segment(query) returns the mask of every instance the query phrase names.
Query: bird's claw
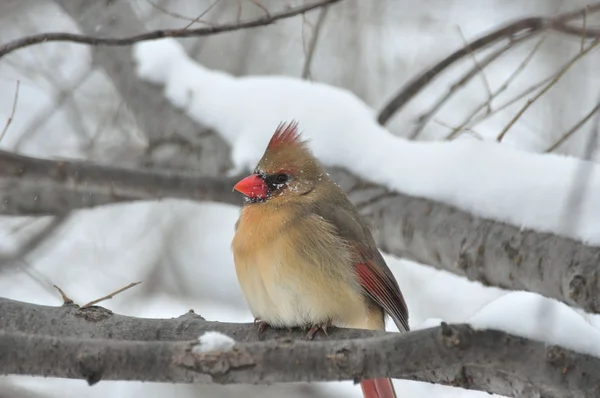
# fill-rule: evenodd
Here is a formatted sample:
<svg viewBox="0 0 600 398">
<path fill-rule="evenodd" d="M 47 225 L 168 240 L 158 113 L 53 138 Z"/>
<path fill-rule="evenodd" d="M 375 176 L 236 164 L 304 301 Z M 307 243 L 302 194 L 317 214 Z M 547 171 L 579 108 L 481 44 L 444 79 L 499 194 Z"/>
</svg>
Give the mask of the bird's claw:
<svg viewBox="0 0 600 398">
<path fill-rule="evenodd" d="M 329 325 L 330 327 L 330 322 L 325 322 L 327 323 L 312 325 L 308 332 L 306 336 L 307 340 L 312 340 L 314 339 L 314 335 L 320 330 L 327 336 L 328 336 L 327 329 Z"/>
<path fill-rule="evenodd" d="M 258 334 L 260 338 L 261 333 L 265 330 L 270 326 L 267 322 L 257 318 L 254 319 L 254 324 L 258 324 Z"/>
</svg>

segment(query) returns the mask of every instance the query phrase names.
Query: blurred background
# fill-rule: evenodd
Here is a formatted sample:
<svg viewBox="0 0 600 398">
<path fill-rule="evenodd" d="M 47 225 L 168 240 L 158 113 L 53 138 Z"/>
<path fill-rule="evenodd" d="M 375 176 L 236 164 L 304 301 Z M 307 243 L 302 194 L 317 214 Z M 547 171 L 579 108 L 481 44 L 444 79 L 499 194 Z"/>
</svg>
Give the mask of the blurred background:
<svg viewBox="0 0 600 398">
<path fill-rule="evenodd" d="M 192 308 L 207 319 L 237 322 L 253 321 L 236 282 L 230 247 L 239 208 L 228 205 L 166 200 L 160 202 L 113 205 L 69 214 L 57 220 L 49 217 L 0 217 L 0 296 L 47 305 L 61 305 L 61 298 L 51 285 L 58 285 L 80 305 L 138 280 L 144 283 L 102 304 L 117 313 L 143 317 L 173 317 Z M 75 158 L 110 164 L 192 170 L 213 176 L 228 171 L 228 150 L 223 141 L 164 100 L 161 89 L 137 78 L 130 47 L 98 47 L 65 43 L 47 43 L 22 49 L 0 59 L 0 131 L 9 116 L 13 120 L 0 142 L 2 149 L 45 158 Z M 584 0 L 433 0 L 417 2 L 409 0 L 344 0 L 336 5 L 255 29 L 180 40 L 191 57 L 203 65 L 235 75 L 281 75 L 325 83 L 349 90 L 378 112 L 405 83 L 469 41 L 512 20 L 536 15 L 549 17 L 586 5 Z M 447 139 L 454 130 L 456 139 L 494 139 L 536 91 L 526 91 L 571 65 L 551 89 L 516 122 L 519 128 L 505 136 L 503 144 L 534 152 L 549 151 L 581 158 L 587 146 L 590 121 L 558 146 L 552 147 L 593 109 L 600 95 L 600 53 L 592 52 L 573 61 L 581 50 L 581 39 L 557 33 L 543 34 L 515 46 L 454 94 L 413 139 L 430 141 Z M 42 32 L 75 32 L 106 37 L 124 37 L 154 29 L 208 26 L 258 17 L 310 2 L 286 0 L 146 0 L 85 2 L 73 0 L 1 0 L 0 5 L 0 43 Z M 0 380 L 0 397 L 159 397 L 175 394 L 179 397 L 289 396 L 294 397 L 360 396 L 360 389 L 350 383 L 327 383 L 266 386 L 181 386 L 126 382 L 102 382 L 91 388 L 83 381 L 3 376 Z M 389 264 L 405 292 L 411 312 L 411 327 L 431 320 L 466 321 L 488 304 L 508 294 L 428 267 L 388 256 Z M 469 70 L 493 51 L 496 47 L 456 64 L 412 100 L 386 124 L 392 134 L 404 137 L 414 137 L 420 119 Z M 482 397 L 486 394 L 399 380 L 404 397 Z M 495 100 L 489 110 L 474 114 L 493 94 Z"/>
</svg>

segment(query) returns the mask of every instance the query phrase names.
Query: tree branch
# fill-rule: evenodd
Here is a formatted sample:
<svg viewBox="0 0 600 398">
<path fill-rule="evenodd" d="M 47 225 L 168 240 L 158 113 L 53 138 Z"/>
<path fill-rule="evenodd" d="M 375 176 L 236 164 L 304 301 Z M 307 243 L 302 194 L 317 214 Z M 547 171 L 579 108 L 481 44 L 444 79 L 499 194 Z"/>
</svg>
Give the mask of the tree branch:
<svg viewBox="0 0 600 398">
<path fill-rule="evenodd" d="M 46 307 L 0 299 L 0 308 L 10 311 L 0 319 L 0 374 L 21 374 L 86 379 L 91 385 L 101 380 L 136 380 L 186 383 L 251 384 L 269 384 L 279 382 L 352 380 L 379 377 L 390 377 L 439 383 L 512 396 L 536 394 L 546 397 L 592 397 L 600 392 L 599 359 L 562 348 L 493 330 L 474 330 L 467 325 L 447 325 L 403 334 L 333 328 L 330 337 L 311 342 L 303 340 L 303 331 L 270 330 L 270 335 L 280 337 L 259 342 L 249 337 L 256 336 L 256 326 L 252 324 L 231 324 L 205 321 L 191 313 L 175 319 L 148 320 L 120 316 L 100 307 L 80 309 L 75 306 Z M 218 331 L 236 339 L 236 345 L 227 351 L 193 352 L 198 336 L 205 330 Z M 131 330 L 143 331 L 145 340 L 131 339 Z M 89 331 L 99 330 L 102 335 L 94 336 L 81 331 L 81 324 Z M 162 333 L 165 329 L 176 332 L 170 335 Z M 113 333 L 108 339 L 105 333 Z"/>
<path fill-rule="evenodd" d="M 401 194 L 363 180 L 340 168 L 330 168 L 330 175 L 348 194 L 370 226 L 379 247 L 385 252 L 408 258 L 490 285 L 513 290 L 526 290 L 559 300 L 593 313 L 600 313 L 600 279 L 597 265 L 600 260 L 600 248 L 555 235 L 521 228 L 477 217 L 448 205 L 430 200 Z M 151 171 L 97 165 L 88 162 L 44 160 L 0 151 L 0 187 L 0 214 L 19 215 L 61 214 L 69 210 L 93 207 L 112 203 L 173 198 L 201 201 L 205 200 L 235 204 L 241 204 L 241 198 L 231 190 L 238 177 L 203 177 L 169 171 Z"/>
<path fill-rule="evenodd" d="M 292 8 L 288 10 L 277 13 L 265 15 L 255 19 L 193 29 L 173 29 L 157 30 L 125 38 L 107 38 L 59 32 L 34 35 L 18 39 L 0 46 L 0 59 L 4 56 L 16 50 L 30 46 L 48 42 L 66 42 L 91 45 L 116 46 L 125 46 L 134 44 L 138 42 L 163 38 L 168 37 L 198 37 L 269 25 L 281 20 L 299 15 L 315 9 L 341 1 L 342 0 L 321 0 L 306 5 Z"/>
<path fill-rule="evenodd" d="M 235 180 L 222 177 L 206 177 L 166 171 L 154 171 L 96 165 L 88 162 L 62 160 L 58 161 L 39 159 L 0 150 L 0 196 L 0 214 L 11 215 L 38 215 L 61 214 L 71 209 L 86 208 L 126 201 L 156 199 L 166 197 L 199 200 L 217 201 L 235 204 L 240 202 L 239 197 L 231 191 Z"/>
<path fill-rule="evenodd" d="M 517 20 L 491 32 L 469 43 L 462 48 L 456 51 L 429 69 L 409 81 L 400 90 L 383 108 L 380 112 L 377 119 L 379 124 L 385 125 L 395 113 L 399 111 L 418 93 L 436 77 L 451 65 L 472 53 L 484 49 L 505 39 L 513 40 L 521 36 L 527 36 L 531 38 L 544 31 L 551 30 L 570 35 L 588 38 L 600 38 L 600 29 L 583 29 L 574 27 L 566 24 L 574 19 L 600 11 L 600 3 L 597 2 L 575 11 L 561 14 L 554 18 L 534 17 Z"/>
</svg>

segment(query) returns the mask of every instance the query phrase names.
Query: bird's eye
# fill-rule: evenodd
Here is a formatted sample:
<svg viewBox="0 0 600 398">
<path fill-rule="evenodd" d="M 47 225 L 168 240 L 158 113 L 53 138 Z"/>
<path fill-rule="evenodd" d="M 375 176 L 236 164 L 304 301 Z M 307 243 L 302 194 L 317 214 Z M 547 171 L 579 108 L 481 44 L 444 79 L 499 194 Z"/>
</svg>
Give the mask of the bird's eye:
<svg viewBox="0 0 600 398">
<path fill-rule="evenodd" d="M 284 173 L 280 173 L 275 176 L 275 180 L 276 184 L 283 184 L 287 182 L 289 178 L 289 176 L 288 175 Z"/>
</svg>

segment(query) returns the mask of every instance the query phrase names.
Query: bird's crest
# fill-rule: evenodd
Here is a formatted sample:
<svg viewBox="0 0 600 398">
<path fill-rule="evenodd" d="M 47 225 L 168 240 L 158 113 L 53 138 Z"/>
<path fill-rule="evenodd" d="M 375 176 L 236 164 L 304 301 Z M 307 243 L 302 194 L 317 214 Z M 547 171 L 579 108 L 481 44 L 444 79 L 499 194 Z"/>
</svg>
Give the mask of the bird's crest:
<svg viewBox="0 0 600 398">
<path fill-rule="evenodd" d="M 303 144 L 298 129 L 298 122 L 294 120 L 288 123 L 280 123 L 277 128 L 270 141 L 267 147 L 268 150 L 278 149 L 285 146 L 299 144 Z"/>
</svg>

